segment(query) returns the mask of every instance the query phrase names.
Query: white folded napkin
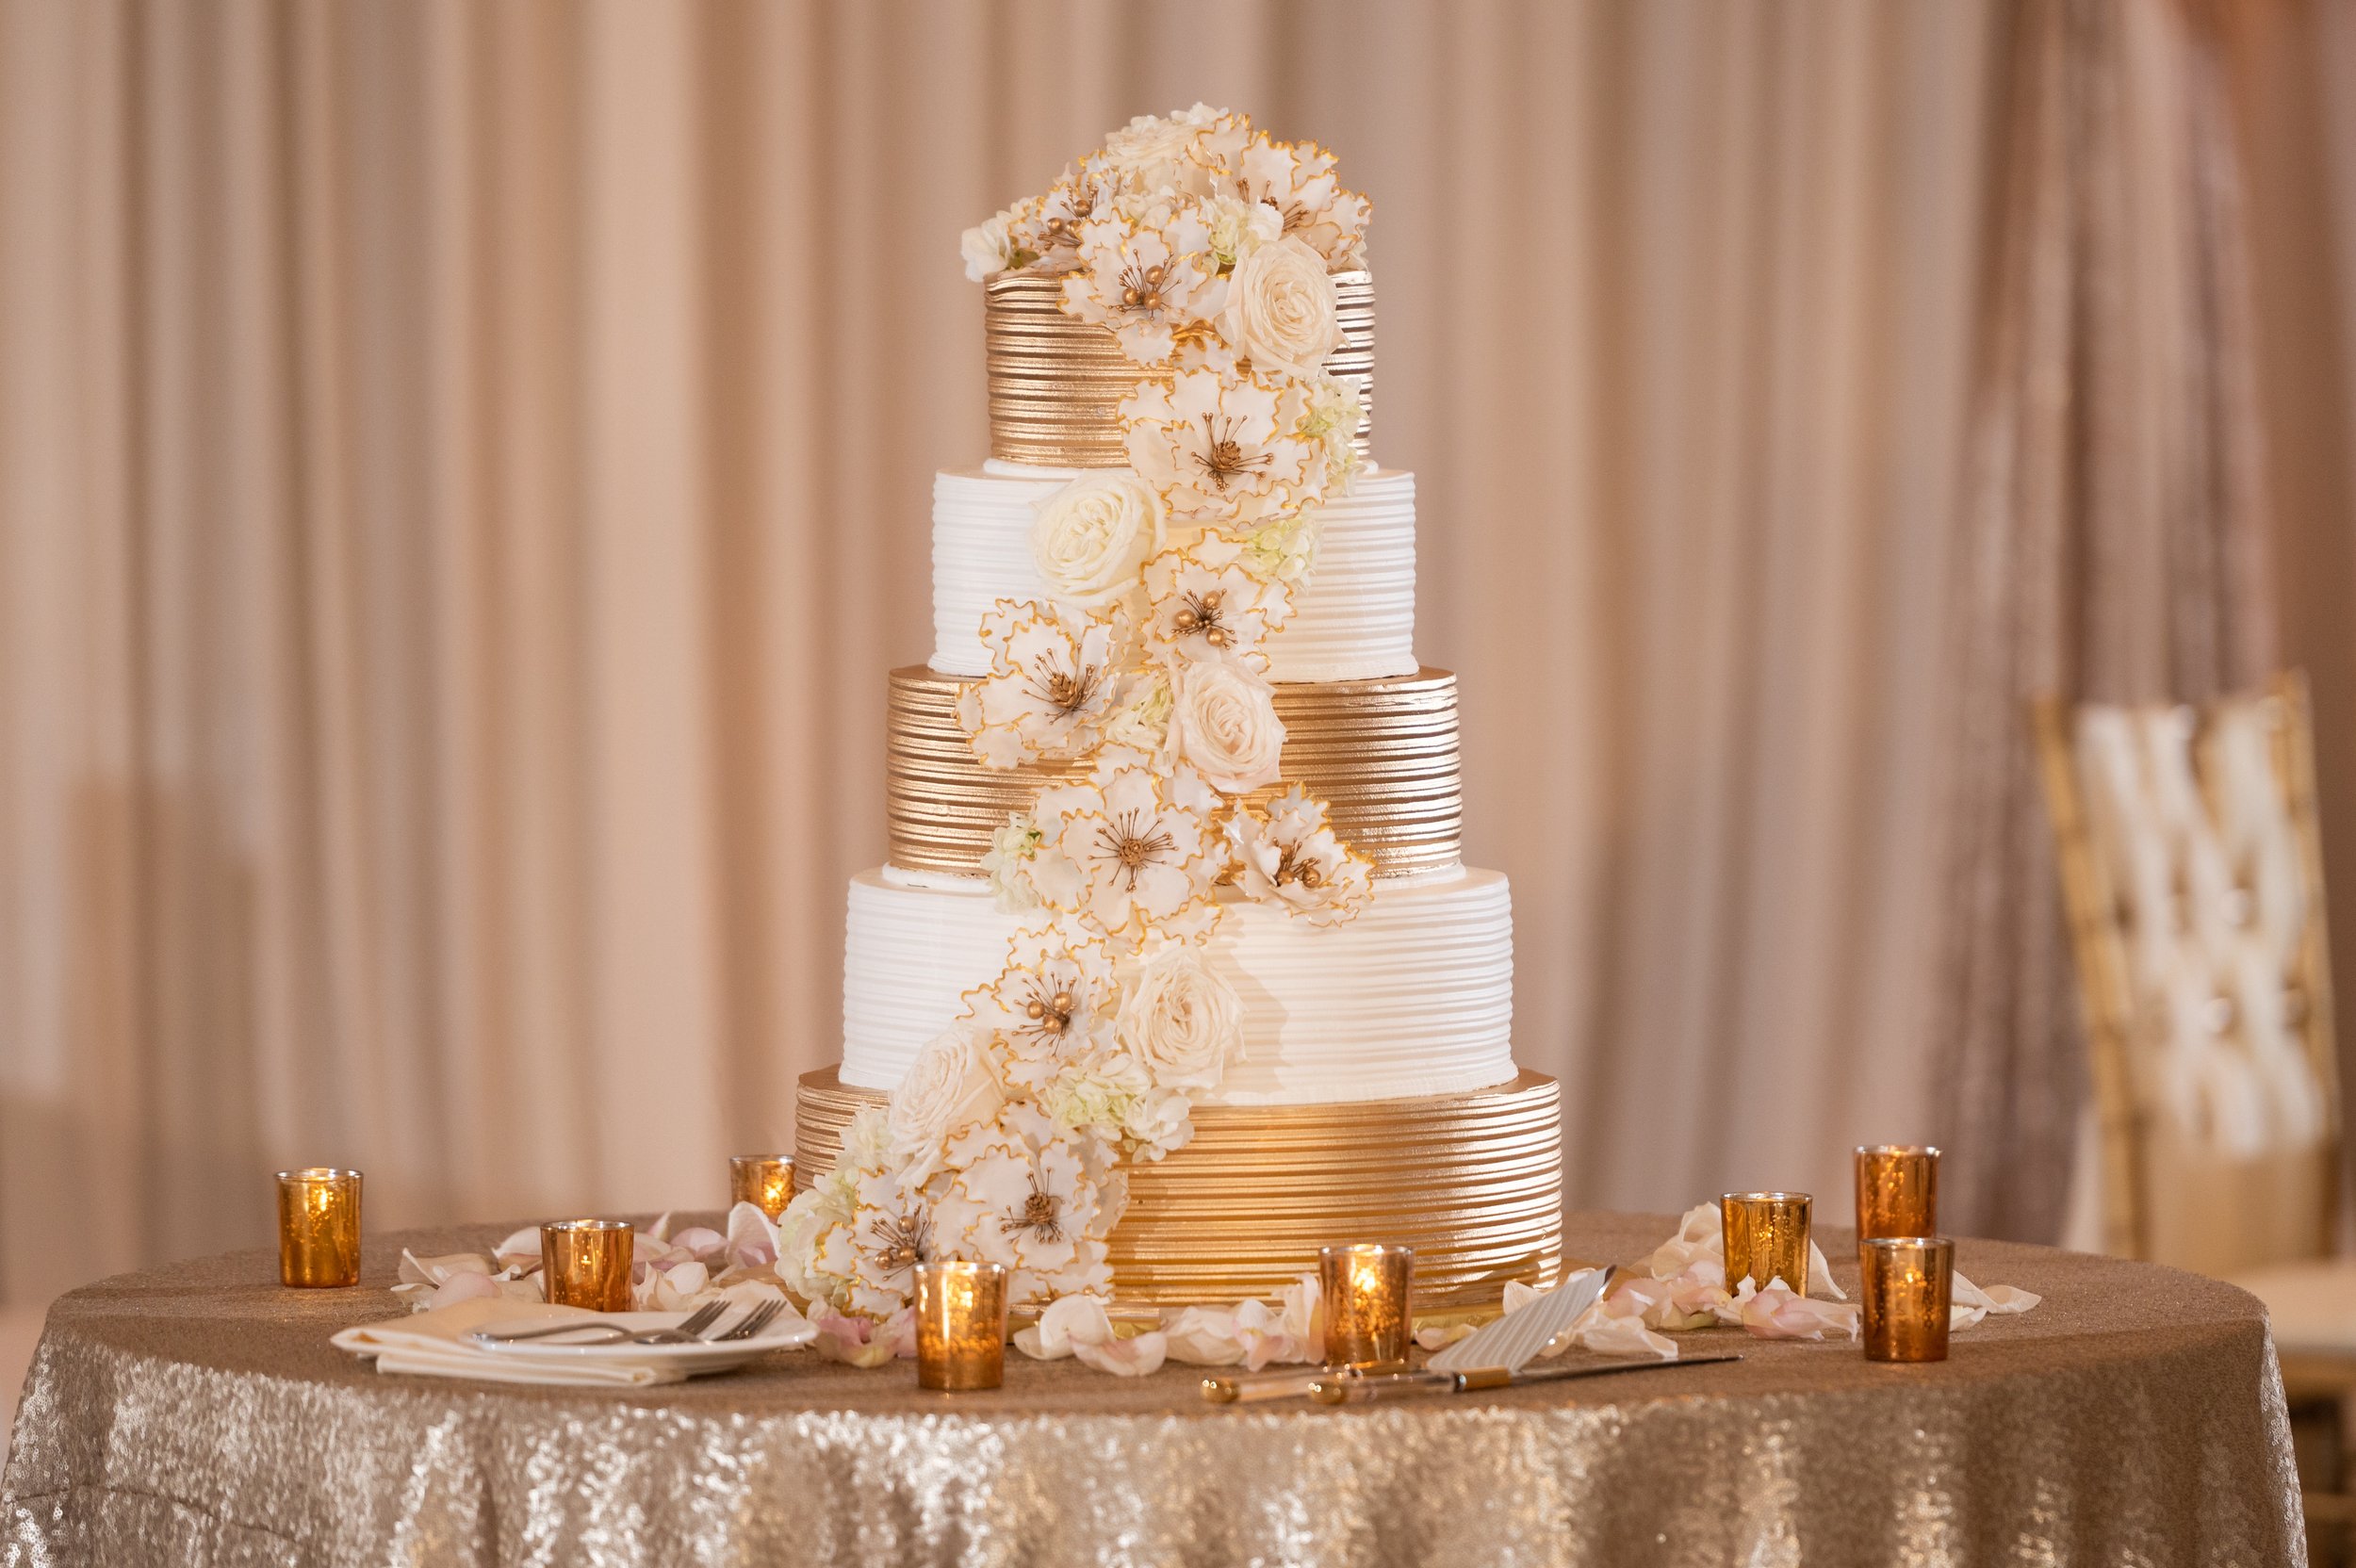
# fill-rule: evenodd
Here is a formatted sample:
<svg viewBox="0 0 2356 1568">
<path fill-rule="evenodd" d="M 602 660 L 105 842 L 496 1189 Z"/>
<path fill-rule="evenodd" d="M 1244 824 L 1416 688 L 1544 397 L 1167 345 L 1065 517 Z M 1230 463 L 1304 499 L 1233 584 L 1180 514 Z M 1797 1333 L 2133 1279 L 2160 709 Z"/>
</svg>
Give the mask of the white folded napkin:
<svg viewBox="0 0 2356 1568">
<path fill-rule="evenodd" d="M 347 1329 L 333 1336 L 332 1343 L 341 1349 L 375 1361 L 378 1372 L 560 1386 L 633 1387 L 681 1381 L 686 1374 L 675 1365 L 598 1358 L 565 1359 L 515 1356 L 479 1347 L 465 1337 L 477 1328 L 495 1322 L 521 1327 L 536 1322 L 596 1321 L 600 1315 L 579 1308 L 493 1298 L 474 1298 L 401 1317 Z"/>
</svg>

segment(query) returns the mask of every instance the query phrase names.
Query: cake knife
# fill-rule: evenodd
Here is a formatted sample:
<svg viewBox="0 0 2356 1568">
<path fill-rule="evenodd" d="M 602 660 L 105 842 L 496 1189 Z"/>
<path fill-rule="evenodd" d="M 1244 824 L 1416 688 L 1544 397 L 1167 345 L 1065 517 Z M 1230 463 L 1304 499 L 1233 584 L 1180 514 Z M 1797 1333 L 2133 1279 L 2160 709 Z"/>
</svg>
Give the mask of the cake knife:
<svg viewBox="0 0 2356 1568">
<path fill-rule="evenodd" d="M 1739 1351 L 1670 1360 L 1645 1360 L 1515 1373 L 1491 1367 L 1453 1373 L 1426 1370 L 1383 1374 L 1329 1374 L 1317 1378 L 1310 1386 L 1310 1396 L 1319 1404 L 1334 1405 L 1434 1394 L 1459 1394 L 1480 1390 L 1513 1387 L 1672 1367 L 1710 1364 L 1742 1360 Z"/>
</svg>

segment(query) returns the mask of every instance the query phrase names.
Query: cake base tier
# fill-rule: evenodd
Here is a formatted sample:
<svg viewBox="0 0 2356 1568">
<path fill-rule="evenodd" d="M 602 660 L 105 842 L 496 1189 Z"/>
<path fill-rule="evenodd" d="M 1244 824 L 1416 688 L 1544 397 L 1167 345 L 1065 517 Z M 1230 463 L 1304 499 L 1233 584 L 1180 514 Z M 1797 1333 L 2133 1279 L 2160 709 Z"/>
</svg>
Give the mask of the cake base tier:
<svg viewBox="0 0 2356 1568">
<path fill-rule="evenodd" d="M 1415 1249 L 1415 1300 L 1421 1312 L 1494 1304 L 1506 1280 L 1549 1284 L 1562 1270 L 1560 1086 L 1546 1074 L 1524 1071 L 1511 1083 L 1475 1092 L 1408 1099 L 1270 1107 L 1197 1106 L 1193 1142 L 1160 1161 L 1130 1165 L 1130 1206 L 1110 1240 L 1117 1296 L 1121 1302 L 1162 1307 L 1268 1298 L 1316 1267 L 1320 1246 L 1378 1240 Z M 805 1188 L 834 1165 L 843 1128 L 860 1109 L 884 1103 L 883 1092 L 844 1087 L 831 1068 L 800 1079 L 794 1149 L 796 1184 Z"/>
</svg>

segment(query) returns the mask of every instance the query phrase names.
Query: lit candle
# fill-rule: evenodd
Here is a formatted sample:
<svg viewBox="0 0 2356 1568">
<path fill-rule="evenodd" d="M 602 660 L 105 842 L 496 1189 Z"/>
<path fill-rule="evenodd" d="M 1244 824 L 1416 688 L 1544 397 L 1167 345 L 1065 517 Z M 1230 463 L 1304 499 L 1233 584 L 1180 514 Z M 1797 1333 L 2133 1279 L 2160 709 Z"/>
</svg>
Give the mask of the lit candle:
<svg viewBox="0 0 2356 1568">
<path fill-rule="evenodd" d="M 1922 1237 L 1937 1233 L 1937 1180 L 1939 1151 L 1928 1145 L 1861 1146 L 1856 1150 L 1857 1229 L 1860 1241 L 1881 1237 Z"/>
<path fill-rule="evenodd" d="M 576 1219 L 544 1223 L 540 1228 L 545 1292 L 549 1303 L 615 1313 L 632 1310 L 633 1233 L 629 1221 L 610 1219 Z"/>
<path fill-rule="evenodd" d="M 1413 1249 L 1376 1244 L 1322 1248 L 1319 1256 L 1319 1283 L 1326 1317 L 1324 1361 L 1327 1365 L 1366 1369 L 1404 1367 L 1412 1337 L 1411 1286 L 1414 1262 Z"/>
<path fill-rule="evenodd" d="M 794 1160 L 784 1155 L 737 1155 L 729 1160 L 731 1203 L 753 1202 L 774 1222 L 780 1217 L 794 1196 Z"/>
<path fill-rule="evenodd" d="M 1808 1295 L 1812 1202 L 1810 1196 L 1800 1192 L 1726 1193 L 1721 1199 L 1726 1289 L 1735 1292 L 1746 1277 L 1761 1289 L 1778 1279 L 1796 1295 Z"/>
<path fill-rule="evenodd" d="M 1862 1337 L 1867 1360 L 1889 1363 L 1921 1363 L 1947 1359 L 1952 1298 L 1953 1242 L 1943 1237 L 1884 1237 L 1862 1241 Z"/>
<path fill-rule="evenodd" d="M 960 1261 L 920 1263 L 915 1266 L 918 1382 L 921 1389 L 947 1391 L 991 1389 L 1002 1385 L 1006 1318 L 1006 1268 L 994 1263 Z"/>
<path fill-rule="evenodd" d="M 296 1287 L 344 1287 L 358 1283 L 360 1268 L 360 1214 L 362 1172 L 325 1167 L 276 1172 L 282 1284 Z"/>
</svg>

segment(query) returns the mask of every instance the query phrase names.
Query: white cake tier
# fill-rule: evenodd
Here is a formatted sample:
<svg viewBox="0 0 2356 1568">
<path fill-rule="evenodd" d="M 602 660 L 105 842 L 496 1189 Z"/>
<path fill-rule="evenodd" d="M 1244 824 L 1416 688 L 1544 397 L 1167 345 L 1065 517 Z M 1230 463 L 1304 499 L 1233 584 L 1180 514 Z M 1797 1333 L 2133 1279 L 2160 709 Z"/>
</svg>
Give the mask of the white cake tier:
<svg viewBox="0 0 2356 1568">
<path fill-rule="evenodd" d="M 1237 990 L 1245 1010 L 1245 1054 L 1207 1102 L 1243 1105 L 1321 1103 L 1470 1091 L 1508 1082 L 1517 1071 L 1511 1058 L 1512 926 L 1508 881 L 1496 872 L 1474 870 L 1378 888 L 1374 901 L 1350 923 L 1325 930 L 1262 906 L 1238 901 L 1229 907 L 1208 947 L 1209 963 Z M 963 1012 L 962 995 L 1000 974 L 1022 917 L 1000 912 L 989 891 L 918 884 L 889 869 L 860 874 L 850 884 L 846 943 L 843 1084 L 886 1090 L 895 1086 L 920 1049 Z"/>
<path fill-rule="evenodd" d="M 1414 477 L 1410 472 L 1379 470 L 1359 474 L 1349 494 L 1324 502 L 1322 531 L 1315 570 L 1287 624 L 1269 645 L 1271 678 L 1280 681 L 1336 681 L 1412 675 L 1418 667 L 1413 649 L 1415 571 Z M 934 492 L 933 575 L 936 647 L 929 664 L 941 674 L 968 676 L 986 674 L 989 661 L 978 633 L 983 615 L 998 599 L 1031 600 L 1047 596 L 1031 557 L 1030 535 L 1035 505 L 1079 472 L 1030 467 L 992 460 L 980 470 L 938 473 Z"/>
</svg>

